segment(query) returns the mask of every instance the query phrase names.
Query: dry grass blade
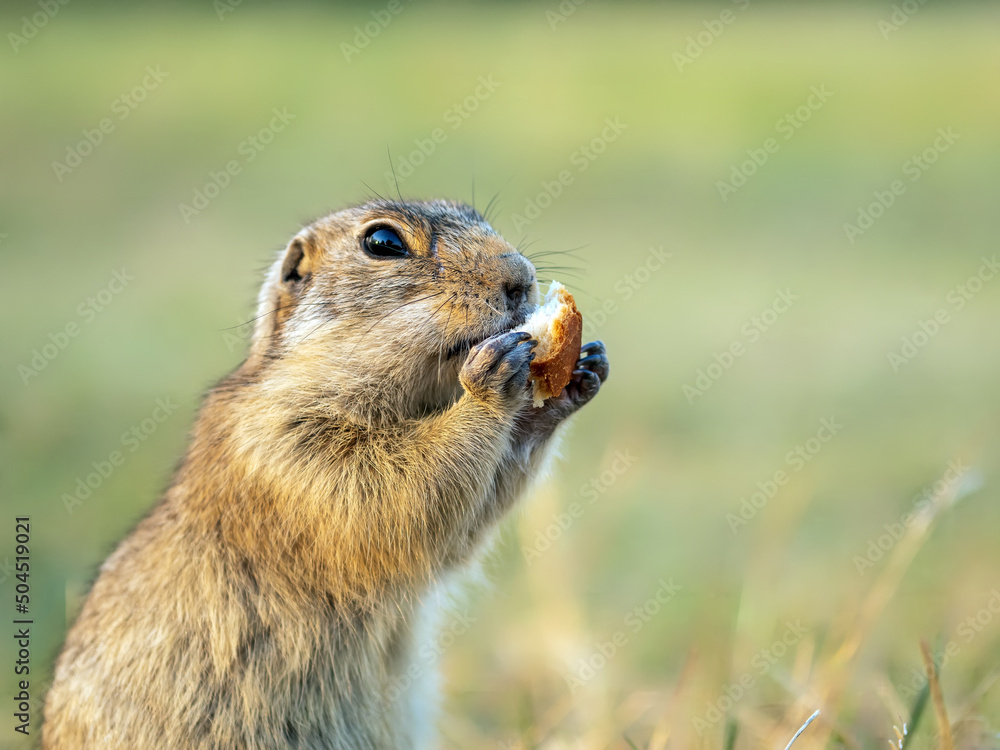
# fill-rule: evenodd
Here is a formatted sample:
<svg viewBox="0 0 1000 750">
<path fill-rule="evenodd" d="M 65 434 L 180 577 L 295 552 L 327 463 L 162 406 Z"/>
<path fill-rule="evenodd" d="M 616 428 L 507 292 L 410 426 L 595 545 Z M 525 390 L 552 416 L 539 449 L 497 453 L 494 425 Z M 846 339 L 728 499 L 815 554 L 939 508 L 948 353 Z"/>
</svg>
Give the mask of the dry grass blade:
<svg viewBox="0 0 1000 750">
<path fill-rule="evenodd" d="M 1000 678 L 1000 666 L 992 670 L 979 684 L 969 697 L 961 710 L 959 711 L 956 723 L 962 722 L 968 719 L 978 703 L 982 698 Z"/>
<path fill-rule="evenodd" d="M 903 750 L 904 746 L 904 742 L 907 735 L 907 726 L 904 722 L 902 732 L 894 724 L 893 729 L 896 735 L 897 741 L 897 745 L 893 745 L 891 741 L 889 742 L 890 746 L 897 748 L 897 750 Z"/>
<path fill-rule="evenodd" d="M 820 710 L 816 710 L 799 729 L 785 748 L 785 750 L 789 750 L 799 737 L 805 730 L 820 714 Z"/>
<path fill-rule="evenodd" d="M 865 597 L 849 634 L 833 654 L 829 656 L 821 666 L 814 688 L 814 701 L 817 697 L 821 706 L 836 713 L 835 707 L 839 704 L 850 677 L 855 659 L 862 644 L 869 635 L 890 600 L 897 590 L 907 570 L 928 536 L 940 514 L 953 505 L 960 495 L 960 483 L 947 483 L 931 497 L 931 501 L 915 517 L 912 525 L 896 546 L 892 554 Z M 818 734 L 810 739 L 810 747 L 825 748 L 833 726 L 831 722 Z"/>
<path fill-rule="evenodd" d="M 955 750 L 951 731 L 951 727 L 938 678 L 936 665 L 930 648 L 926 641 L 921 641 L 921 651 L 927 672 L 928 684 L 935 709 L 941 735 L 941 750 Z"/>
<path fill-rule="evenodd" d="M 682 694 L 692 679 L 698 658 L 698 653 L 696 649 L 691 649 L 688 653 L 678 679 L 674 687 L 670 702 L 654 732 L 648 746 L 648 750 L 664 750 L 670 738 Z"/>
<path fill-rule="evenodd" d="M 908 716 L 906 707 L 895 688 L 884 673 L 876 673 L 873 677 L 874 688 L 890 716 L 894 718 L 899 722 L 905 724 L 906 720 L 903 718 Z"/>
</svg>

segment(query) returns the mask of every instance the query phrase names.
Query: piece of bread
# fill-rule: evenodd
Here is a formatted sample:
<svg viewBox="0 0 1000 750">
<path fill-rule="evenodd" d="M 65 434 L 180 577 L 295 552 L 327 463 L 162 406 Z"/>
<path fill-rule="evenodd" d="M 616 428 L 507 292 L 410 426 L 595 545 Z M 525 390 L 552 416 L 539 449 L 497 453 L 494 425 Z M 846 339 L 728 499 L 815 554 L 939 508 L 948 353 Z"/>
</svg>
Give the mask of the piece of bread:
<svg viewBox="0 0 1000 750">
<path fill-rule="evenodd" d="M 539 342 L 534 349 L 535 357 L 530 366 L 530 381 L 532 385 L 533 406 L 540 407 L 547 398 L 558 396 L 570 381 L 580 354 L 582 335 L 582 318 L 571 295 L 560 282 L 553 281 L 550 286 L 543 302 L 519 330 L 527 331 Z"/>
</svg>

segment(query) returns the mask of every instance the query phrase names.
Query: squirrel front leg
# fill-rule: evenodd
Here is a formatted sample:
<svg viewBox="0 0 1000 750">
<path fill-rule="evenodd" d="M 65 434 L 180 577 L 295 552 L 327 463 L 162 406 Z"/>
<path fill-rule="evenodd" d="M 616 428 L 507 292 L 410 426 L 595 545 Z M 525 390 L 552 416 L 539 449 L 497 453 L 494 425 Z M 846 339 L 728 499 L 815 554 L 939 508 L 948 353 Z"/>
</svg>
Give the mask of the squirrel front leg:
<svg viewBox="0 0 1000 750">
<path fill-rule="evenodd" d="M 538 475 L 545 461 L 556 430 L 572 415 L 594 398 L 609 375 L 609 362 L 603 342 L 597 341 L 583 345 L 570 382 L 559 396 L 550 398 L 539 409 L 527 404 L 518 413 L 510 434 L 508 450 L 498 465 L 489 495 L 483 505 L 483 511 L 470 529 L 470 542 L 474 543 L 486 531 L 497 523 L 527 488 L 528 484 Z"/>
<path fill-rule="evenodd" d="M 346 553 L 342 562 L 367 579 L 395 579 L 406 572 L 432 576 L 440 569 L 466 561 L 485 532 L 496 524 L 539 469 L 554 431 L 566 418 L 592 399 L 607 375 L 607 360 L 600 342 L 584 347 L 570 386 L 540 409 L 531 408 L 527 380 L 532 353 L 528 333 L 514 332 L 493 337 L 472 349 L 459 376 L 465 392 L 451 408 L 433 418 L 413 423 L 402 434 L 384 435 L 385 441 L 357 457 L 351 477 L 360 484 L 348 496 L 368 499 L 365 513 L 354 513 L 348 509 L 338 526 L 342 543 L 334 548 Z M 353 524 L 351 520 L 368 519 L 364 526 Z M 400 447 L 399 439 L 410 444 Z M 417 454 L 420 461 L 408 460 Z"/>
<path fill-rule="evenodd" d="M 493 496 L 495 477 L 507 456 L 517 414 L 527 401 L 527 379 L 532 356 L 528 333 L 508 333 L 489 339 L 472 349 L 459 376 L 465 392 L 451 407 L 432 417 L 363 430 L 344 420 L 298 418 L 285 438 L 291 446 L 310 445 L 309 453 L 297 449 L 260 454 L 252 465 L 266 467 L 235 486 L 262 484 L 271 489 L 270 502 L 261 514 L 250 512 L 240 503 L 228 503 L 220 512 L 222 529 L 231 545 L 260 557 L 262 543 L 275 546 L 272 558 L 285 561 L 295 579 L 313 578 L 336 599 L 368 608 L 388 591 L 400 591 L 432 581 L 453 560 L 469 554 L 469 531 Z M 282 479 L 294 472 L 306 480 L 288 488 Z"/>
<path fill-rule="evenodd" d="M 491 337 L 471 350 L 459 375 L 464 393 L 453 406 L 438 416 L 417 422 L 408 437 L 421 458 L 407 478 L 415 493 L 425 495 L 414 499 L 423 510 L 429 555 L 443 563 L 462 558 L 469 552 L 470 531 L 480 525 L 484 515 L 488 515 L 496 497 L 498 476 L 503 475 L 511 459 L 511 440 L 518 416 L 529 402 L 527 379 L 532 358 L 530 335 L 523 332 L 511 332 Z"/>
</svg>

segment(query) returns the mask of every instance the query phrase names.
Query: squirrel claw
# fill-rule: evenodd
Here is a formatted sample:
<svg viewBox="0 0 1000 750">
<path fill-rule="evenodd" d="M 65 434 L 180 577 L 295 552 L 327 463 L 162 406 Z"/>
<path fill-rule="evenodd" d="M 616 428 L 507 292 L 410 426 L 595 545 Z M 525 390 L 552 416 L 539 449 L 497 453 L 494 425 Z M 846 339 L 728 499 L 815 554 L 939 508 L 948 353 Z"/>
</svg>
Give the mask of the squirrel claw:
<svg viewBox="0 0 1000 750">
<path fill-rule="evenodd" d="M 581 356 L 578 360 L 570 381 L 560 394 L 546 400 L 541 408 L 532 410 L 523 417 L 525 428 L 533 432 L 547 432 L 577 411 L 594 398 L 609 375 L 609 362 L 603 342 L 598 341 L 589 343 L 581 348 Z"/>
<path fill-rule="evenodd" d="M 530 334 L 514 331 L 493 336 L 475 346 L 470 352 L 460 374 L 460 379 L 465 390 L 487 403 L 497 401 L 508 407 L 527 399 L 527 381 L 530 363 L 534 358 Z"/>
</svg>

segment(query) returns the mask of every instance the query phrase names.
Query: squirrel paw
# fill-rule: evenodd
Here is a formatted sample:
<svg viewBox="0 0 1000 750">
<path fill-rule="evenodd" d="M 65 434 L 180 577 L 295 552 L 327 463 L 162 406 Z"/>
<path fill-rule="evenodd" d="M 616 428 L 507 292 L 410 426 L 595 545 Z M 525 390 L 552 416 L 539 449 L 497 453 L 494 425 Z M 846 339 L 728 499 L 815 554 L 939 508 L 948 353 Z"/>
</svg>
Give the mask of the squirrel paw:
<svg viewBox="0 0 1000 750">
<path fill-rule="evenodd" d="M 584 345 L 581 349 L 581 357 L 577 362 L 572 378 L 563 393 L 579 408 L 592 399 L 609 376 L 609 362 L 603 342 L 595 341 Z"/>
<path fill-rule="evenodd" d="M 536 343 L 527 332 L 510 332 L 493 336 L 472 348 L 461 370 L 460 381 L 464 389 L 474 397 L 508 411 L 518 408 L 528 397 L 527 383 L 530 370 L 529 366 L 535 354 L 530 350 Z"/>
<path fill-rule="evenodd" d="M 566 416 L 574 412 L 594 398 L 609 375 L 609 363 L 604 343 L 600 341 L 594 341 L 581 346 L 581 356 L 577 362 L 570 382 L 559 396 L 549 400 L 545 406 L 564 412 Z"/>
<path fill-rule="evenodd" d="M 528 410 L 522 417 L 523 428 L 529 433 L 536 433 L 546 434 L 594 398 L 609 375 L 609 362 L 603 342 L 595 341 L 581 346 L 581 355 L 576 364 L 570 381 L 560 395 L 547 399 L 541 408 Z"/>
</svg>

